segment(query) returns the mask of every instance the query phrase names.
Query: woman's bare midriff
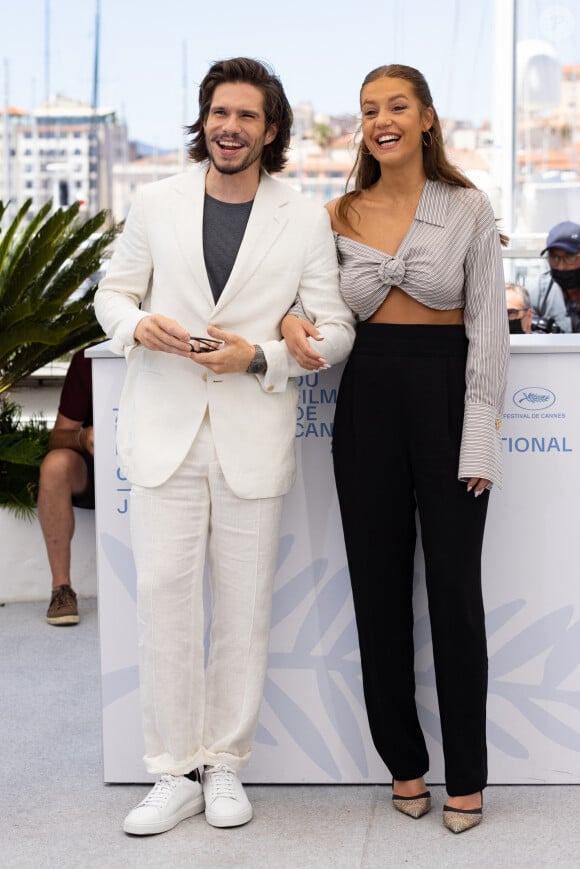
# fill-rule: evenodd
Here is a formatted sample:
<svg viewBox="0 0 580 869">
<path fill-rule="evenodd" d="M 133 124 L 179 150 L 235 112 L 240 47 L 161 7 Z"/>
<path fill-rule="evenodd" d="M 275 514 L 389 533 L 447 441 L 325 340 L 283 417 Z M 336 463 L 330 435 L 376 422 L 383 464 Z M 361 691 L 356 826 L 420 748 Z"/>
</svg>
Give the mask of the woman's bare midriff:
<svg viewBox="0 0 580 869">
<path fill-rule="evenodd" d="M 462 308 L 447 310 L 436 310 L 422 304 L 397 287 L 392 287 L 387 297 L 367 321 L 369 323 L 428 325 L 462 325 L 464 321 Z"/>
</svg>

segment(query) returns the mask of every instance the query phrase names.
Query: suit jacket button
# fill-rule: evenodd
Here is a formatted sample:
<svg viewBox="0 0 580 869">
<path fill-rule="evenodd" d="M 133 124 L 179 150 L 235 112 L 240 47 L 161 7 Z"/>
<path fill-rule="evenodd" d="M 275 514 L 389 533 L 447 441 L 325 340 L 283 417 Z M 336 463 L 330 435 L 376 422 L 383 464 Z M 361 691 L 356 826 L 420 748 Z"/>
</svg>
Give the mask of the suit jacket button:
<svg viewBox="0 0 580 869">
<path fill-rule="evenodd" d="M 205 372 L 202 376 L 202 380 L 203 382 L 207 382 L 207 375 Z"/>
<path fill-rule="evenodd" d="M 267 387 L 267 391 L 269 392 L 273 391 L 274 387 L 271 385 Z"/>
</svg>

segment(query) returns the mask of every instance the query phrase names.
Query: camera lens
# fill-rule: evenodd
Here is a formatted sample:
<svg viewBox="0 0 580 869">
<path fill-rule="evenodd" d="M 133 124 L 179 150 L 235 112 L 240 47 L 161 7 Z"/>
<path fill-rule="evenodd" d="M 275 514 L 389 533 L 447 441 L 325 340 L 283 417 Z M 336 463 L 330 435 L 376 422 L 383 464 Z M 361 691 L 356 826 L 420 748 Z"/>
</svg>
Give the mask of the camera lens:
<svg viewBox="0 0 580 869">
<path fill-rule="evenodd" d="M 547 318 L 533 318 L 532 323 L 532 331 L 535 331 L 543 333 L 561 333 L 561 329 L 556 323 L 554 318 L 551 317 Z"/>
</svg>

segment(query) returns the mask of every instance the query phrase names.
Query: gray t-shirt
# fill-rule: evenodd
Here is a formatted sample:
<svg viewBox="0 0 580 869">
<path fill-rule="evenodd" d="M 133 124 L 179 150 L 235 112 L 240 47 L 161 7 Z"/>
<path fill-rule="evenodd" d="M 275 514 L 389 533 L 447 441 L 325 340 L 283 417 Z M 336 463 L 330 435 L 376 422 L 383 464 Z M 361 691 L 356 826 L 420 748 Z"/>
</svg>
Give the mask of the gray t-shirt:
<svg viewBox="0 0 580 869">
<path fill-rule="evenodd" d="M 217 303 L 230 275 L 242 241 L 254 200 L 243 203 L 228 203 L 217 200 L 206 193 L 204 200 L 203 231 L 203 246 L 206 269 L 215 303 Z"/>
</svg>

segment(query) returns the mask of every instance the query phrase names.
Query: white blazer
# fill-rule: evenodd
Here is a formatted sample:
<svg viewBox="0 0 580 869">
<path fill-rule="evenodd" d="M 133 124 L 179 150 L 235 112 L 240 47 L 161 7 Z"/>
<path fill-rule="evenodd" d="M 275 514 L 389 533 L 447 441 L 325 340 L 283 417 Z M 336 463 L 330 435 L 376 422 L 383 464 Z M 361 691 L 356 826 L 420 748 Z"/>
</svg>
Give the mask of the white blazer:
<svg viewBox="0 0 580 869">
<path fill-rule="evenodd" d="M 326 337 L 315 345 L 330 363 L 345 359 L 354 341 L 354 319 L 340 295 L 335 247 L 326 210 L 313 204 L 286 184 L 263 173 L 238 255 L 228 281 L 216 305 L 213 298 L 204 263 L 202 229 L 206 164 L 198 164 L 191 171 L 140 188 L 95 299 L 96 315 L 116 350 L 127 355 L 128 369 L 120 403 L 117 440 L 120 463 L 129 481 L 149 488 L 163 484 L 179 466 L 190 448 L 208 407 L 217 454 L 227 483 L 240 498 L 273 497 L 287 492 L 295 477 L 294 445 L 297 393 L 293 378 L 303 373 L 288 351 L 279 331 L 282 319 L 299 295 L 306 314 Z M 133 337 L 136 324 L 148 313 L 159 313 L 176 320 L 194 335 L 204 336 L 210 323 L 262 346 L 269 366 L 265 375 L 241 373 L 217 375 L 188 359 L 136 345 Z"/>
</svg>

